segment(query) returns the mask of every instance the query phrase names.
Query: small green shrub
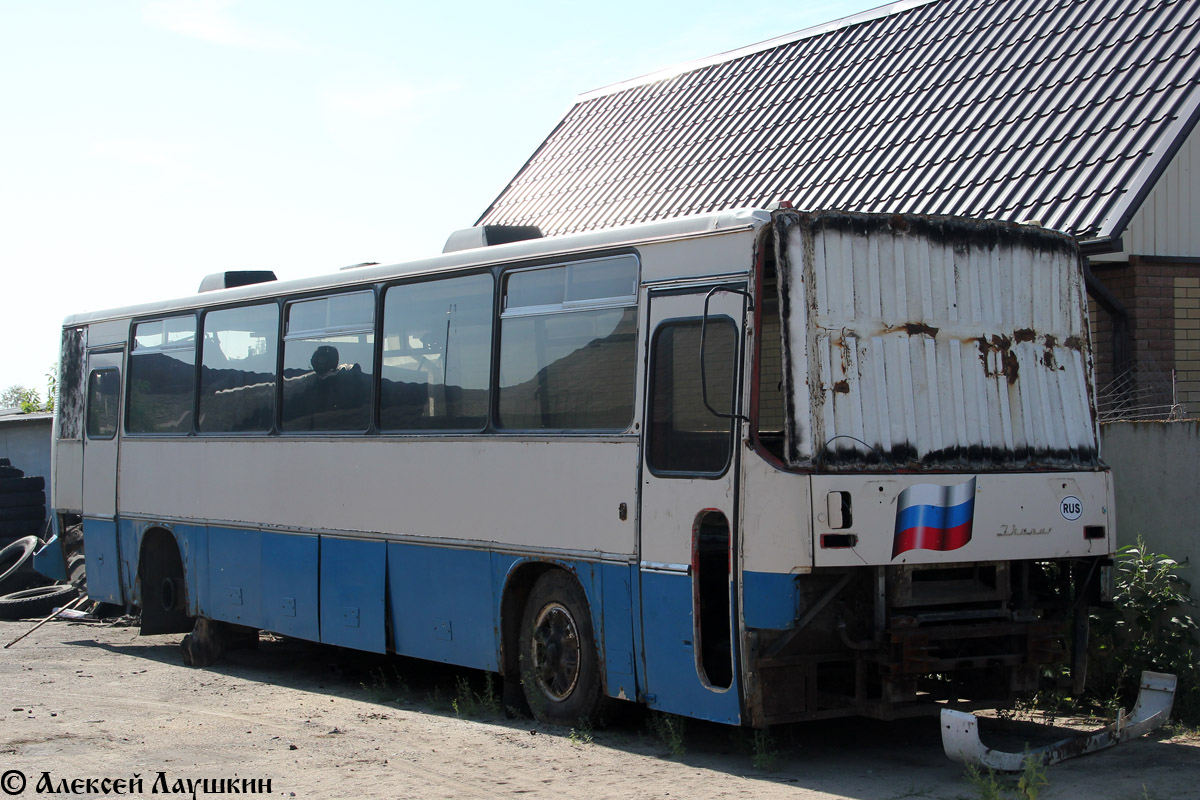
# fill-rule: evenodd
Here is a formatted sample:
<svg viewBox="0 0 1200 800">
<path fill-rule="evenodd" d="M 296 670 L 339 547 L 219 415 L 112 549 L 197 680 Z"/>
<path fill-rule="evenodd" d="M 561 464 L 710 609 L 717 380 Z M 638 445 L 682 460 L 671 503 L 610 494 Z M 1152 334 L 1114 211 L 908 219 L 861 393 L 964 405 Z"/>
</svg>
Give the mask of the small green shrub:
<svg viewBox="0 0 1200 800">
<path fill-rule="evenodd" d="M 966 766 L 964 779 L 977 791 L 979 800 L 1037 800 L 1041 792 L 1049 783 L 1046 773 L 1046 769 L 1040 758 L 1030 757 L 1027 751 L 1020 776 L 1012 776 L 1001 774 L 990 768 L 985 772 L 973 765 Z"/>
<path fill-rule="evenodd" d="M 393 666 L 390 671 L 382 667 L 369 672 L 370 680 L 361 682 L 362 688 L 368 692 L 374 702 L 383 703 L 406 704 L 410 702 L 410 690 L 402 675 L 397 667 Z"/>
<path fill-rule="evenodd" d="M 458 717 L 473 717 L 477 716 L 479 708 L 475 695 L 471 689 L 468 679 L 464 676 L 458 676 L 455 681 L 456 687 L 456 693 L 451 703 L 453 710 Z"/>
<path fill-rule="evenodd" d="M 580 746 L 594 743 L 593 728 L 591 721 L 585 718 L 580 720 L 578 726 L 571 729 L 568 736 L 568 740 L 573 744 Z"/>
<path fill-rule="evenodd" d="M 482 693 L 477 694 L 477 698 L 483 711 L 490 716 L 500 716 L 502 709 L 500 693 L 496 687 L 494 674 L 486 671 L 484 679 L 484 687 Z"/>
<path fill-rule="evenodd" d="M 766 771 L 774 771 L 778 766 L 779 751 L 775 741 L 768 730 L 754 730 L 753 735 L 753 753 L 752 762 L 754 767 Z"/>
<path fill-rule="evenodd" d="M 979 800 L 1005 800 L 1004 787 L 1001 782 L 1003 778 L 997 775 L 994 770 L 989 769 L 986 773 L 982 771 L 975 765 L 968 765 L 965 770 L 964 779 L 977 793 Z"/>
<path fill-rule="evenodd" d="M 525 689 L 524 694 L 531 713 L 535 719 L 541 719 L 545 716 L 547 700 L 545 696 L 537 687 L 536 678 L 532 670 L 524 667 L 523 657 L 522 660 L 521 683 Z"/>
<path fill-rule="evenodd" d="M 664 744 L 673 756 L 683 756 L 686 751 L 684 740 L 685 721 L 682 717 L 658 711 L 651 711 L 649 719 L 649 726 L 651 731 L 660 742 Z"/>
<path fill-rule="evenodd" d="M 1140 536 L 1136 544 L 1120 548 L 1116 558 L 1116 590 L 1113 609 L 1099 611 L 1093 615 L 1089 651 L 1089 694 L 1097 702 L 1113 711 L 1118 707 L 1129 709 L 1137 698 L 1141 673 L 1145 670 L 1175 674 L 1179 681 L 1172 716 L 1191 725 L 1200 724 L 1200 645 L 1197 641 L 1198 624 L 1188 611 L 1195 603 L 1188 593 L 1189 584 L 1178 574 L 1185 566 L 1164 555 L 1150 552 Z"/>
<path fill-rule="evenodd" d="M 475 692 L 472 688 L 469 678 L 465 676 L 458 676 L 455 680 L 455 696 L 451 701 L 451 707 L 459 717 L 475 718 L 481 716 L 498 716 L 501 711 L 501 701 L 496 689 L 493 674 L 487 671 L 484 676 L 484 686 L 482 692 Z"/>
</svg>

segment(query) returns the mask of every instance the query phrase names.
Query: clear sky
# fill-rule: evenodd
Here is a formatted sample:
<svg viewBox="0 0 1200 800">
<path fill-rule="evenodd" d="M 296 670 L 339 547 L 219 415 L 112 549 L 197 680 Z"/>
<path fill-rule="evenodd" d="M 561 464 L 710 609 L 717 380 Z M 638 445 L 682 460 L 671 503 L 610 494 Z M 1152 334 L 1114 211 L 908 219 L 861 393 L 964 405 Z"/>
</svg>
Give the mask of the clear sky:
<svg viewBox="0 0 1200 800">
<path fill-rule="evenodd" d="M 578 94 L 683 62 L 731 50 L 882 5 L 881 0 L 765 0 L 741 5 L 707 0 L 481 3 L 371 0 L 0 0 L 0 390 L 19 383 L 45 392 L 46 374 L 57 360 L 61 321 L 68 314 L 192 294 L 205 274 L 231 269 L 272 269 L 282 279 L 314 275 L 364 261 L 391 263 L 438 253 L 450 231 L 471 225 L 556 124 Z"/>
</svg>

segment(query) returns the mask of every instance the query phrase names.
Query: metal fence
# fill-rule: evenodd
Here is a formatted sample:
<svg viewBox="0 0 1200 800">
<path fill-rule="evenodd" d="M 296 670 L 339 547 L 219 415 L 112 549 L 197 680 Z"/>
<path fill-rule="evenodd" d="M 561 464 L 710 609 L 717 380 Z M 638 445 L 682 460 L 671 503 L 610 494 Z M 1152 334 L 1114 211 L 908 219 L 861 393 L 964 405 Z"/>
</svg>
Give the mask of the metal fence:
<svg viewBox="0 0 1200 800">
<path fill-rule="evenodd" d="M 1151 363 L 1144 362 L 1097 388 L 1097 409 L 1100 423 L 1120 421 L 1174 421 L 1188 418 L 1187 408 L 1178 400 L 1177 375 L 1175 369 L 1163 370 Z"/>
</svg>

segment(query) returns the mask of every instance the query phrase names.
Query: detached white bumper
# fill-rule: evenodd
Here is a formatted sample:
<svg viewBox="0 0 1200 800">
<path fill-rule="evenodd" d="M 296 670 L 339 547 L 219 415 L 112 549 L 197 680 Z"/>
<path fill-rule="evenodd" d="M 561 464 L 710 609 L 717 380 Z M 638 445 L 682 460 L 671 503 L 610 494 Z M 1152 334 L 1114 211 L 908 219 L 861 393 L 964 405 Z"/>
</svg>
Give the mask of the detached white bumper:
<svg viewBox="0 0 1200 800">
<path fill-rule="evenodd" d="M 1070 758 L 1108 748 L 1128 739 L 1139 737 L 1160 726 L 1168 719 L 1172 707 L 1176 684 L 1176 676 L 1143 671 L 1140 692 L 1133 711 L 1127 715 L 1120 711 L 1115 722 L 1096 732 L 1067 738 L 1043 747 L 1019 753 L 1004 752 L 985 747 L 979 739 L 978 720 L 975 715 L 948 709 L 941 710 L 942 739 L 945 752 L 954 761 L 1009 772 L 1022 771 L 1026 759 L 1035 759 L 1045 765 L 1056 764 Z"/>
</svg>

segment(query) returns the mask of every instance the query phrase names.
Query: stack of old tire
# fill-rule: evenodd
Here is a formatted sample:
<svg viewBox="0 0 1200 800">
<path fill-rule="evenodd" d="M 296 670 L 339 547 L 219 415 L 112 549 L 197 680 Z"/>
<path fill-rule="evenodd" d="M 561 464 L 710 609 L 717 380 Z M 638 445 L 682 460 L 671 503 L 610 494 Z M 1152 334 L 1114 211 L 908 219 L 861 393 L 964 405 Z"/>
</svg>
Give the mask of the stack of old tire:
<svg viewBox="0 0 1200 800">
<path fill-rule="evenodd" d="M 72 599 L 78 591 L 72 584 L 56 585 L 33 569 L 31 556 L 41 544 L 40 537 L 46 527 L 45 479 L 41 477 L 27 477 L 6 458 L 0 458 L 0 619 L 15 619 L 42 616 Z"/>
</svg>

